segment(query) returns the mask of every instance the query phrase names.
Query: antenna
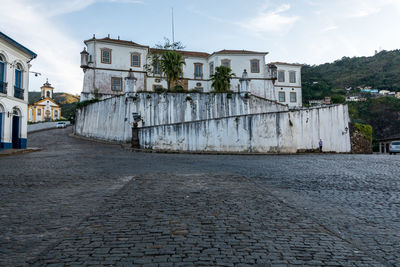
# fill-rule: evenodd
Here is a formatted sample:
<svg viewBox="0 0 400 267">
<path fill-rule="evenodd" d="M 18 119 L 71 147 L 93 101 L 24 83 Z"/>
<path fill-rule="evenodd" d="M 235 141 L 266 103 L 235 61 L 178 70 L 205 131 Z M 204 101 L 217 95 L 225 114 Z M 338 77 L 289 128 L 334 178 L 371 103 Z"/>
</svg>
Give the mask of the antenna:
<svg viewBox="0 0 400 267">
<path fill-rule="evenodd" d="M 175 43 L 174 40 L 174 17 L 173 8 L 171 8 L 172 14 L 172 43 L 174 44 Z"/>
</svg>

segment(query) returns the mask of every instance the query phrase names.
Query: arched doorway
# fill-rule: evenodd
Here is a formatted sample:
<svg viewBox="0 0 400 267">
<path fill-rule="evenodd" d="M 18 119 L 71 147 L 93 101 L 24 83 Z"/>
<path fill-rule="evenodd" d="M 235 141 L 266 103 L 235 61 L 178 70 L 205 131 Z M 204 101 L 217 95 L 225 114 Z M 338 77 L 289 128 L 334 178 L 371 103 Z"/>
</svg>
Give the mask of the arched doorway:
<svg viewBox="0 0 400 267">
<path fill-rule="evenodd" d="M 16 148 L 17 149 L 21 148 L 20 131 L 21 133 L 21 112 L 18 108 L 14 107 L 13 109 L 12 118 L 12 148 Z"/>
<path fill-rule="evenodd" d="M 0 149 L 3 148 L 3 131 L 4 127 L 3 126 L 4 108 L 0 103 Z"/>
</svg>

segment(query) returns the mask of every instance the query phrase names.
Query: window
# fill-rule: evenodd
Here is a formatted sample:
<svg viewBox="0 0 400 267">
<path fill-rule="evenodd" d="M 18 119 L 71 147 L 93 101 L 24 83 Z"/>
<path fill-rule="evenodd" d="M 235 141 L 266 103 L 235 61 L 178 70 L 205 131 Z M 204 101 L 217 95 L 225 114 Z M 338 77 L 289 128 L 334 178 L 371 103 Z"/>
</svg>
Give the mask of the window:
<svg viewBox="0 0 400 267">
<path fill-rule="evenodd" d="M 231 61 L 228 59 L 223 59 L 225 60 L 221 60 L 221 65 L 226 67 L 231 68 Z"/>
<path fill-rule="evenodd" d="M 19 64 L 17 64 L 17 66 L 15 70 L 15 87 L 20 88 L 22 88 L 22 70 L 23 70 L 21 65 Z"/>
<path fill-rule="evenodd" d="M 279 102 L 285 102 L 285 92 L 279 92 Z"/>
<path fill-rule="evenodd" d="M 251 72 L 254 73 L 259 73 L 260 71 L 259 64 L 259 60 L 255 59 L 253 60 L 251 60 Z"/>
<path fill-rule="evenodd" d="M 285 82 L 285 72 L 283 71 L 279 71 L 278 74 L 278 81 L 281 82 Z"/>
<path fill-rule="evenodd" d="M 46 93 L 47 97 L 51 98 L 50 97 L 50 91 L 47 91 Z"/>
<path fill-rule="evenodd" d="M 201 63 L 194 63 L 194 78 L 197 79 L 201 79 L 203 75 L 202 68 L 203 64 Z"/>
<path fill-rule="evenodd" d="M 4 57 L 0 54 L 0 83 L 5 81 L 5 66 L 6 66 Z"/>
<path fill-rule="evenodd" d="M 58 111 L 56 109 L 54 112 L 54 116 L 57 120 L 58 116 Z"/>
<path fill-rule="evenodd" d="M 289 74 L 289 82 L 292 83 L 296 83 L 296 72 L 294 71 L 290 71 Z"/>
<path fill-rule="evenodd" d="M 161 64 L 158 60 L 154 65 L 154 74 L 157 75 L 161 75 Z"/>
<path fill-rule="evenodd" d="M 297 97 L 296 92 L 290 92 L 290 102 L 295 103 L 297 102 Z"/>
<path fill-rule="evenodd" d="M 136 67 L 140 67 L 140 54 L 138 53 L 132 53 L 131 56 L 131 66 Z"/>
<path fill-rule="evenodd" d="M 111 64 L 111 49 L 101 49 L 101 63 L 110 64 Z"/>
<path fill-rule="evenodd" d="M 112 77 L 111 80 L 111 90 L 116 91 L 122 91 L 122 78 L 114 77 Z"/>
<path fill-rule="evenodd" d="M 210 76 L 213 75 L 214 75 L 214 64 L 212 61 L 209 65 L 209 70 Z"/>
<path fill-rule="evenodd" d="M 153 91 L 155 91 L 163 89 L 162 85 L 153 85 Z"/>
<path fill-rule="evenodd" d="M 40 116 L 41 116 L 41 109 L 38 109 L 37 111 L 37 115 Z"/>
</svg>

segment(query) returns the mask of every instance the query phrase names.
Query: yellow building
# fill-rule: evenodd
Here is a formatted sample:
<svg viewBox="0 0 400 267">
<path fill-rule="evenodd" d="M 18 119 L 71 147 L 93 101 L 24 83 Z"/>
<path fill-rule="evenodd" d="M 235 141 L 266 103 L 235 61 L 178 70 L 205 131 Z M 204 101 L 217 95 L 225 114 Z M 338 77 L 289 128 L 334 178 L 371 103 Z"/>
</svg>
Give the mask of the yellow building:
<svg viewBox="0 0 400 267">
<path fill-rule="evenodd" d="M 33 104 L 28 106 L 28 122 L 32 122 L 55 121 L 61 118 L 61 107 L 57 104 L 53 98 L 53 91 L 54 89 L 48 81 L 41 87 L 41 99 Z"/>
</svg>

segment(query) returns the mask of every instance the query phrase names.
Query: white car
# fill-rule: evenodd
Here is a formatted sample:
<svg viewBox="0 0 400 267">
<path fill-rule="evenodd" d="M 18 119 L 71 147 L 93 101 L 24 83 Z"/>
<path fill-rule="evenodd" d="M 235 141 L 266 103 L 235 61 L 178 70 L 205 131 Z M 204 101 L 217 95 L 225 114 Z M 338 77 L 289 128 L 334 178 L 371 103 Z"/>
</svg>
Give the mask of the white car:
<svg viewBox="0 0 400 267">
<path fill-rule="evenodd" d="M 56 126 L 56 128 L 65 128 L 67 126 L 65 122 L 58 122 Z"/>
</svg>

